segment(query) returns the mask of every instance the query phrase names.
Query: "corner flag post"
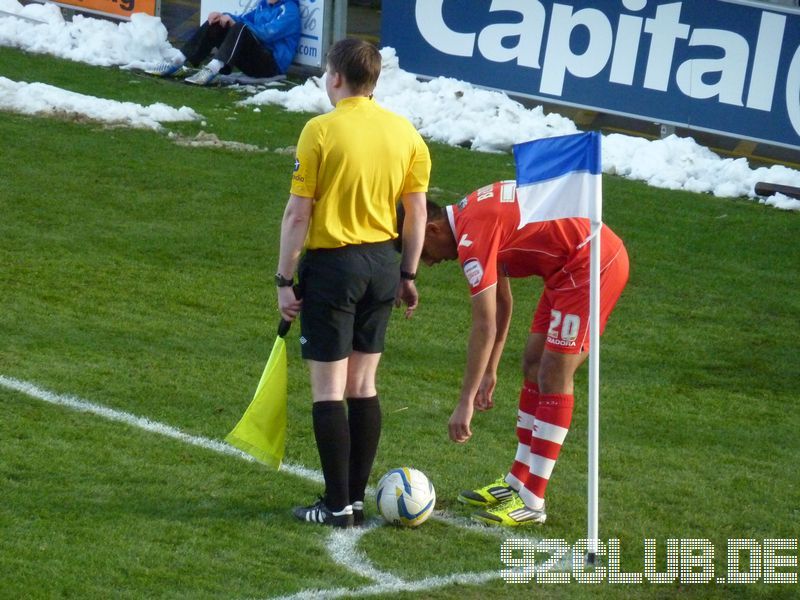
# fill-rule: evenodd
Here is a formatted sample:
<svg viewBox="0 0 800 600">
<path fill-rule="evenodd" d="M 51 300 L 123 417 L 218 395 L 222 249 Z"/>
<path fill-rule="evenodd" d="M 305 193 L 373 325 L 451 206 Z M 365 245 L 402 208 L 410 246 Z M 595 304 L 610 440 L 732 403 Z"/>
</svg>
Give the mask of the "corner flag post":
<svg viewBox="0 0 800 600">
<path fill-rule="evenodd" d="M 595 563 L 599 543 L 598 524 L 599 477 L 599 394 L 600 372 L 600 271 L 602 215 L 602 179 L 598 178 L 594 196 L 591 220 L 590 269 L 590 317 L 589 388 L 588 419 L 588 507 L 587 511 L 588 527 L 587 537 L 588 541 L 587 563 L 591 565 Z M 599 157 L 600 135 L 596 137 Z"/>
<path fill-rule="evenodd" d="M 590 235 L 579 247 L 590 242 L 590 299 L 589 326 L 590 340 L 589 363 L 588 444 L 588 510 L 587 563 L 594 564 L 599 548 L 598 525 L 599 444 L 600 268 L 601 259 L 600 234 L 602 227 L 602 185 L 601 136 L 599 132 L 590 132 L 535 140 L 513 146 L 517 175 L 517 195 L 521 202 L 520 223 L 531 223 L 566 218 L 587 218 L 590 223 Z"/>
</svg>

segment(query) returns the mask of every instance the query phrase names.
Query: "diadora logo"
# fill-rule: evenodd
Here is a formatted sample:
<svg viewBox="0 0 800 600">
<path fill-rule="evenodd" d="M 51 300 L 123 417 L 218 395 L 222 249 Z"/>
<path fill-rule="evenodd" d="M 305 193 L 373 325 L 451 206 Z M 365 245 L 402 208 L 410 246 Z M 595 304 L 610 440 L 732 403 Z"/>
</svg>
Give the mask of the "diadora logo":
<svg viewBox="0 0 800 600">
<path fill-rule="evenodd" d="M 558 339 L 560 338 L 547 337 L 547 343 L 558 346 L 565 347 L 576 347 L 577 345 L 575 339 L 568 340 Z"/>
<path fill-rule="evenodd" d="M 483 268 L 479 260 L 474 258 L 466 261 L 463 266 L 464 273 L 471 287 L 477 287 L 481 282 L 483 278 L 484 272 Z"/>
<path fill-rule="evenodd" d="M 462 210 L 467 207 L 468 202 L 468 198 L 464 197 L 463 199 L 459 201 L 457 205 L 460 210 Z"/>
<path fill-rule="evenodd" d="M 460 246 L 469 247 L 473 245 L 472 241 L 468 239 L 468 234 L 463 234 L 463 235 L 460 240 L 459 245 Z"/>
<path fill-rule="evenodd" d="M 298 171 L 300 167 L 300 162 L 298 158 L 295 158 L 294 167 L 294 172 Z"/>
</svg>

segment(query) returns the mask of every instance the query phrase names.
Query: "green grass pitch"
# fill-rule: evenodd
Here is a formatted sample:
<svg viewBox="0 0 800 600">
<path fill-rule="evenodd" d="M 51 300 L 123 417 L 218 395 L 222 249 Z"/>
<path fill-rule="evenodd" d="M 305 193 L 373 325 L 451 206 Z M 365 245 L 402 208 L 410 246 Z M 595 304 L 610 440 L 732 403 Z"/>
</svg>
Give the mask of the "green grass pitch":
<svg viewBox="0 0 800 600">
<path fill-rule="evenodd" d="M 382 527 L 347 534 L 294 522 L 289 508 L 312 500 L 322 488 L 305 473 L 319 470 L 311 431 L 309 388 L 295 329 L 288 336 L 290 372 L 287 460 L 295 469 L 283 472 L 139 427 L 132 415 L 214 443 L 221 441 L 246 409 L 271 348 L 278 319 L 273 282 L 281 215 L 288 193 L 293 157 L 274 150 L 292 146 L 308 116 L 262 106 L 260 113 L 237 105 L 239 91 L 202 89 L 0 48 L 0 75 L 19 81 L 39 81 L 102 98 L 193 107 L 206 121 L 167 126 L 178 136 L 193 137 L 200 131 L 265 149 L 260 152 L 180 146 L 165 132 L 112 127 L 68 118 L 38 118 L 0 112 L 0 377 L 33 384 L 57 398 L 73 397 L 132 417 L 121 421 L 75 410 L 0 384 L 0 598 L 272 598 L 276 597 L 551 598 L 796 597 L 798 584 L 600 584 L 509 584 L 500 579 L 502 534 L 467 525 L 469 512 L 455 501 L 458 491 L 494 480 L 512 459 L 521 349 L 540 284 L 532 280 L 514 281 L 515 313 L 492 412 L 475 416 L 473 440 L 462 446 L 448 442 L 446 424 L 458 395 L 469 323 L 468 290 L 455 263 L 420 269 L 421 305 L 411 321 L 394 314 L 379 378 L 385 425 L 372 483 L 387 469 L 407 465 L 423 470 L 435 484 L 442 518 L 413 531 Z M 600 536 L 620 541 L 622 571 L 643 573 L 644 539 L 657 539 L 661 571 L 667 539 L 708 539 L 715 547 L 714 565 L 718 575 L 727 574 L 727 539 L 798 539 L 800 508 L 796 463 L 800 456 L 798 240 L 800 216 L 745 201 L 656 189 L 618 178 L 604 177 L 604 219 L 625 240 L 632 261 L 631 279 L 602 341 Z M 586 536 L 586 368 L 577 376 L 575 420 L 548 490 L 548 523 L 525 536 L 574 542 Z M 443 204 L 493 180 L 514 177 L 511 155 L 481 154 L 432 143 L 432 198 Z M 798 573 L 796 550 L 781 553 L 796 561 L 779 571 Z"/>
</svg>

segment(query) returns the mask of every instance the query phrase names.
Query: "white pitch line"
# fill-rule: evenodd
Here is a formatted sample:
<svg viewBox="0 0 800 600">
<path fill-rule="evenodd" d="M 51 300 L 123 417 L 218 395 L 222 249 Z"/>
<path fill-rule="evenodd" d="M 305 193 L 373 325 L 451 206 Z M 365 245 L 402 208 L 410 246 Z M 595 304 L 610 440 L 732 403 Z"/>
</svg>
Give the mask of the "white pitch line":
<svg viewBox="0 0 800 600">
<path fill-rule="evenodd" d="M 33 383 L 0 375 L 0 386 L 52 404 L 95 415 L 111 421 L 123 423 L 143 430 L 181 441 L 185 443 L 250 462 L 257 462 L 253 457 L 224 442 L 186 433 L 174 427 L 126 412 L 106 407 L 71 395 L 59 394 L 46 390 Z M 479 532 L 496 533 L 493 529 L 472 523 L 467 519 L 450 515 L 442 511 L 437 511 L 432 518 L 446 524 Z M 321 472 L 300 465 L 284 462 L 279 470 L 314 483 L 325 483 Z M 368 487 L 367 494 L 374 494 L 374 490 Z"/>
<path fill-rule="evenodd" d="M 389 582 L 383 582 L 356 588 L 339 588 L 328 590 L 305 590 L 294 595 L 278 597 L 270 600 L 335 600 L 341 598 L 347 598 L 413 592 L 423 592 L 452 585 L 480 585 L 501 577 L 498 571 L 491 571 L 482 573 L 460 573 L 443 576 L 437 576 L 411 581 L 405 581 L 400 584 Z"/>
<path fill-rule="evenodd" d="M 455 584 L 466 585 L 481 584 L 500 577 L 499 571 L 479 573 L 460 573 L 443 576 L 436 576 L 413 581 L 408 581 L 377 569 L 357 547 L 359 539 L 374 526 L 348 531 L 332 531 L 327 548 L 333 561 L 358 575 L 377 583 L 357 588 L 340 588 L 328 590 L 308 590 L 281 598 L 297 600 L 309 598 L 332 599 L 345 597 L 377 595 L 405 591 L 423 591 Z M 0 386 L 48 403 L 95 415 L 111 421 L 122 423 L 225 455 L 231 456 L 251 462 L 256 462 L 254 458 L 224 442 L 186 433 L 174 427 L 122 411 L 106 407 L 71 395 L 59 394 L 46 390 L 32 383 L 0 375 Z M 508 532 L 499 529 L 478 526 L 463 518 L 454 516 L 442 511 L 435 514 L 434 519 L 455 527 L 505 538 L 510 536 Z M 283 462 L 280 471 L 317 483 L 325 483 L 321 473 L 299 465 Z M 534 543 L 539 541 L 535 538 L 529 538 Z"/>
<path fill-rule="evenodd" d="M 344 588 L 304 590 L 295 594 L 269 599 L 273 600 L 335 600 L 341 598 L 347 598 L 389 594 L 395 594 L 401 592 L 422 592 L 451 585 L 478 585 L 500 578 L 499 570 L 481 573 L 459 573 L 442 576 L 435 576 L 417 580 L 406 580 L 387 572 L 383 572 L 375 567 L 357 546 L 362 536 L 378 526 L 376 521 L 363 528 L 356 528 L 349 530 L 335 530 L 331 532 L 326 547 L 333 561 L 358 575 L 375 583 L 356 588 Z"/>
<path fill-rule="evenodd" d="M 390 573 L 381 571 L 373 565 L 369 559 L 358 547 L 358 543 L 365 533 L 377 527 L 377 521 L 372 521 L 367 526 L 358 528 L 334 530 L 330 535 L 326 545 L 329 553 L 334 562 L 346 568 L 352 572 L 366 579 L 398 586 L 407 585 L 404 580 Z"/>
<path fill-rule="evenodd" d="M 253 457 L 224 442 L 186 433 L 174 427 L 126 412 L 110 408 L 81 399 L 71 395 L 57 394 L 41 388 L 32 383 L 0 375 L 0 386 L 52 404 L 95 415 L 111 421 L 122 423 L 225 455 L 232 456 L 251 462 L 257 462 Z M 317 483 L 325 483 L 321 473 L 302 466 L 289 463 L 283 463 L 280 470 L 295 476 Z"/>
</svg>

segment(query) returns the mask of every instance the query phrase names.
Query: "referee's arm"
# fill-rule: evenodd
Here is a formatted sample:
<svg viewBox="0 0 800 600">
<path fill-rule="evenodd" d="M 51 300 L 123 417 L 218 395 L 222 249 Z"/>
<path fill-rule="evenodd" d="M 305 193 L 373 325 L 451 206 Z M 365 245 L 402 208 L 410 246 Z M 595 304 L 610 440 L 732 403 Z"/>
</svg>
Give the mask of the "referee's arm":
<svg viewBox="0 0 800 600">
<path fill-rule="evenodd" d="M 427 216 L 425 191 L 404 194 L 401 199 L 405 215 L 403 224 L 401 269 L 408 272 L 415 273 L 418 267 L 424 241 Z"/>
<path fill-rule="evenodd" d="M 418 267 L 424 241 L 427 216 L 425 191 L 404 194 L 401 199 L 405 214 L 403 225 L 402 238 L 403 242 L 402 247 L 401 270 L 410 273 L 416 273 Z M 419 299 L 414 280 L 401 279 L 395 303 L 397 307 L 406 303 L 405 317 L 410 318 L 417 306 Z"/>
<path fill-rule="evenodd" d="M 288 279 L 293 279 L 296 271 L 300 256 L 304 246 L 310 223 L 313 204 L 314 199 L 290 194 L 284 213 L 281 226 L 280 252 L 277 273 Z M 302 302 L 294 297 L 294 293 L 291 287 L 278 287 L 278 304 L 282 317 L 289 321 L 294 320 L 299 313 Z"/>
</svg>

